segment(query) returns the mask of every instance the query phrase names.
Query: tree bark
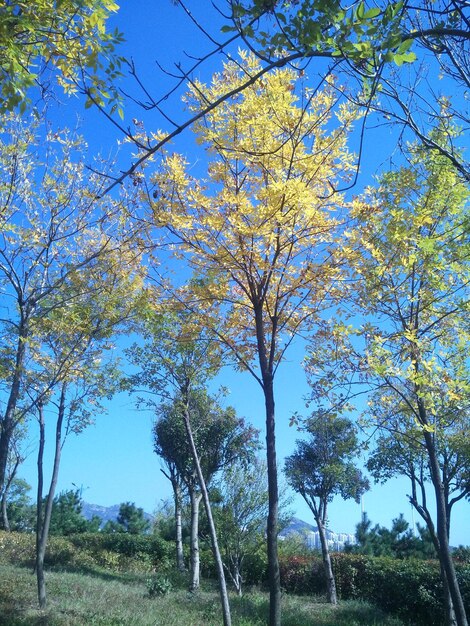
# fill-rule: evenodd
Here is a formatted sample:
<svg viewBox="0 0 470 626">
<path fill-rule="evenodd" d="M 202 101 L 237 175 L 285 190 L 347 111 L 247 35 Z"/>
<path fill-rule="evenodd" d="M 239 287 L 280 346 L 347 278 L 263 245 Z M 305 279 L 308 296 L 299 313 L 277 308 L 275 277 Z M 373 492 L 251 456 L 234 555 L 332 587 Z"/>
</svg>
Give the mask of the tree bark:
<svg viewBox="0 0 470 626">
<path fill-rule="evenodd" d="M 279 502 L 275 429 L 275 408 L 273 362 L 275 348 L 276 324 L 274 318 L 272 322 L 273 326 L 269 355 L 266 346 L 266 337 L 263 318 L 262 304 L 257 302 L 254 306 L 257 346 L 265 404 L 266 430 L 266 444 L 268 487 L 267 551 L 268 569 L 268 579 L 270 595 L 269 614 L 269 626 L 281 626 L 281 596 L 280 573 L 278 557 L 278 514 Z"/>
<path fill-rule="evenodd" d="M 278 556 L 278 486 L 275 431 L 275 406 L 272 376 L 263 375 L 266 415 L 266 435 L 267 457 L 268 491 L 269 499 L 268 506 L 267 539 L 268 575 L 270 595 L 269 626 L 281 626 L 281 595 L 280 574 Z"/>
<path fill-rule="evenodd" d="M 10 525 L 8 517 L 8 512 L 7 508 L 8 502 L 8 497 L 9 491 L 14 480 L 21 460 L 19 455 L 17 455 L 15 461 L 14 465 L 11 471 L 4 487 L 1 499 L 1 507 L 2 527 L 6 532 L 10 532 Z"/>
<path fill-rule="evenodd" d="M 49 491 L 46 500 L 44 512 L 44 516 L 41 515 L 42 511 L 43 469 L 43 458 L 45 439 L 45 426 L 42 402 L 39 406 L 40 442 L 38 454 L 38 477 L 37 510 L 36 549 L 36 569 L 38 596 L 39 605 L 41 609 L 45 609 L 47 600 L 44 572 L 44 561 L 48 538 L 54 496 L 58 478 L 60 464 L 62 441 L 62 428 L 65 412 L 65 407 L 66 385 L 63 383 L 61 391 L 56 425 L 54 462 Z"/>
<path fill-rule="evenodd" d="M 322 558 L 327 588 L 327 600 L 330 604 L 337 605 L 337 594 L 335 580 L 333 572 L 329 550 L 324 522 L 320 519 L 316 518 L 320 538 L 322 553 Z"/>
<path fill-rule="evenodd" d="M 182 502 L 181 489 L 180 485 L 176 483 L 173 487 L 174 488 L 175 510 L 176 540 L 175 538 L 176 546 L 176 558 L 178 571 L 183 572 L 185 571 L 182 532 Z"/>
<path fill-rule="evenodd" d="M 216 531 L 206 484 L 202 471 L 191 428 L 188 407 L 186 406 L 184 412 L 184 419 L 186 431 L 196 469 L 199 485 L 200 487 L 210 531 L 212 550 L 216 564 L 223 617 L 223 622 L 224 626 L 231 626 L 231 617 L 230 608 L 222 560 L 218 544 Z"/>
<path fill-rule="evenodd" d="M 199 506 L 202 496 L 196 492 L 194 487 L 189 489 L 191 512 L 190 545 L 190 569 L 191 575 L 190 586 L 189 588 L 191 592 L 196 591 L 200 585 L 200 568 L 199 545 L 199 540 L 198 536 L 199 528 Z"/>
<path fill-rule="evenodd" d="M 4 531 L 9 532 L 11 531 L 8 517 L 7 506 L 7 490 L 4 490 L 4 492 L 2 496 L 1 505 L 2 527 Z"/>
<path fill-rule="evenodd" d="M 0 430 L 0 494 L 4 490 L 7 465 L 11 439 L 16 425 L 15 414 L 18 401 L 23 373 L 24 363 L 26 352 L 26 344 L 30 329 L 23 313 L 19 328 L 18 341 L 16 351 L 15 366 L 6 408 L 2 421 L 2 427 Z"/>
<path fill-rule="evenodd" d="M 439 544 L 439 560 L 447 578 L 447 584 L 452 601 L 453 609 L 457 626 L 468 626 L 465 609 L 457 578 L 455 569 L 450 550 L 448 535 L 449 526 L 447 516 L 447 511 L 444 493 L 444 487 L 442 483 L 438 458 L 434 439 L 432 433 L 424 428 L 424 437 L 429 460 L 430 471 L 436 499 L 436 516 L 437 536 Z M 450 619 L 451 614 L 448 609 L 446 618 Z M 420 407 L 420 411 L 424 411 L 424 407 Z M 426 423 L 424 415 L 423 424 Z"/>
</svg>

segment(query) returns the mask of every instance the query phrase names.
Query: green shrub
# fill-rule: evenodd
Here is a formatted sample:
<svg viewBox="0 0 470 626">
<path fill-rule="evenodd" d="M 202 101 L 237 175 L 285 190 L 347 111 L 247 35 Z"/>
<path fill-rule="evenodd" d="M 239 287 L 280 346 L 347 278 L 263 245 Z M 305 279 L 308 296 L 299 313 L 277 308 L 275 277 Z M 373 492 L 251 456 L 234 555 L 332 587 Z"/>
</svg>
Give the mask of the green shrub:
<svg viewBox="0 0 470 626">
<path fill-rule="evenodd" d="M 0 531 L 0 555 L 1 563 L 6 564 L 14 564 L 32 566 L 35 561 L 35 535 L 30 533 L 24 533 Z"/>
<path fill-rule="evenodd" d="M 332 560 L 338 595 L 342 599 L 356 599 L 365 600 L 379 606 L 387 612 L 397 615 L 415 625 L 438 626 L 444 622 L 444 614 L 439 564 L 435 561 L 407 560 L 340 553 L 332 553 Z M 285 592 L 299 594 L 316 594 L 325 592 L 325 586 L 321 558 L 317 557 L 298 556 L 280 558 L 281 584 Z M 470 607 L 470 566 L 457 565 L 457 572 L 462 593 L 468 611 Z"/>
<path fill-rule="evenodd" d="M 157 536 L 143 536 L 129 535 L 125 533 L 108 534 L 100 533 L 82 533 L 65 537 L 51 536 L 48 542 L 45 558 L 45 566 L 73 566 L 77 568 L 85 568 L 100 567 L 113 571 L 149 572 L 159 570 L 167 564 L 173 551 L 173 546 Z M 3 564 L 11 563 L 28 566 L 33 566 L 35 559 L 35 534 L 0 532 L 0 559 Z"/>
<path fill-rule="evenodd" d="M 45 555 L 45 564 L 50 566 L 61 565 L 67 565 L 73 562 L 77 552 L 75 546 L 65 537 L 54 536 L 49 538 Z"/>
<path fill-rule="evenodd" d="M 149 597 L 164 596 L 173 591 L 173 586 L 171 580 L 167 576 L 160 574 L 156 574 L 146 580 L 146 585 Z"/>
</svg>

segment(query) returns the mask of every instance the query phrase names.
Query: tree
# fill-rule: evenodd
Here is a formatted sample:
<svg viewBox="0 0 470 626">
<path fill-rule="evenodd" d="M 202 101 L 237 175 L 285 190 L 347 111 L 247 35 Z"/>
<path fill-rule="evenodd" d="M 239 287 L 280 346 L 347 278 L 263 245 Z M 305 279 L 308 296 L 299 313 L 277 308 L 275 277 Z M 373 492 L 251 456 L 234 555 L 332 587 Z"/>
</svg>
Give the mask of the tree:
<svg viewBox="0 0 470 626">
<path fill-rule="evenodd" d="M 150 521 L 145 516 L 143 509 L 130 502 L 120 504 L 119 512 L 117 517 L 116 522 L 108 521 L 103 528 L 103 532 L 123 532 L 131 534 L 144 534 L 149 532 L 150 528 Z"/>
<path fill-rule="evenodd" d="M 294 490 L 303 497 L 313 514 L 319 531 L 327 590 L 328 601 L 333 604 L 337 603 L 336 586 L 330 558 L 326 530 L 328 517 L 327 512 L 328 505 L 333 499 L 335 495 L 339 495 L 344 499 L 352 498 L 359 503 L 361 495 L 368 489 L 368 482 L 354 464 L 358 449 L 358 442 L 354 426 L 349 419 L 319 412 L 309 419 L 306 428 L 308 435 L 307 440 L 297 440 L 296 451 L 285 460 L 285 471 L 288 482 Z"/>
<path fill-rule="evenodd" d="M 226 410 L 226 420 L 215 420 L 216 433 L 225 433 L 218 441 L 227 451 L 232 450 L 229 456 L 208 442 L 201 447 L 197 445 L 198 430 L 194 432 L 193 423 L 194 416 L 202 424 L 206 408 L 208 418 L 215 405 L 215 418 L 220 412 L 208 395 L 203 383 L 215 375 L 221 365 L 221 355 L 218 345 L 209 340 L 202 328 L 187 310 L 173 302 L 167 304 L 165 315 L 160 314 L 164 306 L 161 302 L 157 307 L 158 314 L 150 312 L 144 326 L 147 342 L 143 347 L 134 346 L 130 353 L 134 363 L 140 366 L 141 371 L 130 379 L 130 386 L 146 387 L 150 392 L 171 401 L 162 409 L 177 416 L 176 424 L 169 421 L 169 430 L 182 423 L 186 435 L 169 439 L 170 449 L 174 448 L 176 441 L 187 446 L 183 464 L 192 463 L 191 480 L 186 485 L 199 485 L 200 495 L 189 492 L 192 508 L 192 519 L 196 524 L 199 501 L 202 496 L 208 522 L 212 549 L 217 568 L 224 626 L 230 626 L 231 617 L 224 573 L 206 482 L 204 464 L 201 457 L 208 449 L 212 449 L 213 457 L 207 461 L 210 476 L 219 469 L 214 463 L 218 459 L 217 463 L 223 459 L 227 463 L 236 450 L 239 455 L 247 454 L 251 448 L 254 431 L 235 418 L 233 410 Z M 193 586 L 198 585 L 198 558 L 196 533 L 193 524 L 191 533 Z M 164 456 L 167 462 L 175 465 L 182 479 L 185 472 L 178 465 L 178 460 L 165 452 Z M 154 408 L 159 404 L 152 398 L 149 402 Z M 164 452 L 165 446 L 160 440 L 158 445 Z M 210 428 L 211 419 L 207 423 Z"/>
<path fill-rule="evenodd" d="M 189 398 L 189 413 L 194 446 L 197 451 L 200 468 L 207 488 L 216 474 L 223 468 L 231 465 L 236 459 L 247 455 L 249 448 L 254 444 L 250 440 L 254 433 L 252 429 L 245 427 L 243 421 L 238 418 L 232 408 L 223 410 L 217 404 L 205 391 L 200 390 L 191 394 Z M 198 539 L 199 517 L 199 504 L 202 497 L 199 478 L 190 443 L 188 439 L 180 400 L 178 398 L 171 404 L 162 404 L 157 411 L 158 416 L 154 429 L 156 452 L 169 463 L 174 464 L 189 493 L 191 508 L 191 589 L 197 589 L 199 585 L 199 554 Z"/>
<path fill-rule="evenodd" d="M 18 108 L 24 112 L 29 102 L 28 94 L 32 87 L 39 87 L 42 93 L 49 90 L 50 73 L 66 93 L 75 93 L 85 77 L 90 81 L 91 92 L 99 102 L 117 98 L 117 91 L 113 82 L 119 74 L 120 59 L 114 54 L 114 47 L 122 38 L 117 31 L 111 34 L 106 32 L 105 26 L 110 14 L 117 11 L 118 5 L 112 0 L 67 0 L 60 2 L 49 0 L 19 0 L 3 3 L 0 13 L 0 53 L 2 60 L 0 66 L 0 114 Z"/>
<path fill-rule="evenodd" d="M 182 155 L 170 154 L 154 177 L 155 189 L 148 199 L 157 225 L 164 227 L 178 251 L 201 278 L 173 295 L 235 355 L 239 368 L 250 372 L 261 387 L 265 401 L 268 481 L 270 498 L 267 532 L 271 611 L 270 624 L 278 624 L 280 619 L 280 582 L 277 549 L 278 488 L 275 437 L 275 410 L 274 377 L 287 349 L 301 328 L 304 332 L 337 291 L 335 281 L 340 272 L 338 259 L 334 259 L 332 249 L 339 216 L 338 202 L 345 211 L 348 205 L 340 195 L 332 195 L 332 191 L 353 170 L 353 158 L 346 149 L 347 133 L 355 111 L 342 109 L 338 112 L 336 129 L 326 130 L 333 121 L 332 109 L 336 101 L 334 87 L 313 93 L 301 89 L 298 97 L 295 92 L 296 74 L 289 70 L 280 70 L 247 89 L 239 96 L 222 104 L 195 126 L 198 141 L 204 144 L 210 156 L 205 182 L 192 178 Z M 197 83 L 188 98 L 192 111 L 242 82 L 246 73 L 256 72 L 257 63 L 250 55 L 243 55 L 240 62 L 227 63 L 223 72 L 215 76 L 210 87 Z"/>
<path fill-rule="evenodd" d="M 336 367 L 342 372 L 332 385 L 346 385 L 352 380 L 375 392 L 367 409 L 370 422 L 399 435 L 401 445 L 408 439 L 417 442 L 408 449 L 424 451 L 435 500 L 436 534 L 444 588 L 449 588 L 447 622 L 465 626 L 467 621 L 448 541 L 449 519 L 445 493 L 445 462 L 439 451 L 445 451 L 445 433 L 454 429 L 462 434 L 468 429 L 469 380 L 467 347 L 469 338 L 468 265 L 468 190 L 456 171 L 444 156 L 429 152 L 419 145 L 412 145 L 409 151 L 409 166 L 384 174 L 379 188 L 371 193 L 367 209 L 358 210 L 358 229 L 350 232 L 351 246 L 357 250 L 354 264 L 356 311 L 363 315 L 364 325 L 357 331 L 343 327 L 322 357 L 312 356 L 312 368 L 322 368 L 321 361 L 332 357 L 332 348 L 340 355 Z M 318 381 L 319 393 L 325 394 L 329 376 L 322 375 Z M 340 335 L 352 335 L 345 349 L 341 347 Z M 464 445 L 465 437 L 457 436 L 454 443 Z M 341 401 L 337 394 L 333 402 Z"/>
<path fill-rule="evenodd" d="M 162 473 L 171 482 L 173 493 L 173 503 L 174 509 L 173 513 L 174 529 L 174 536 L 176 555 L 176 563 L 178 571 L 185 572 L 185 568 L 183 544 L 183 523 L 182 519 L 183 511 L 183 500 L 186 490 L 185 482 L 179 472 L 176 463 L 164 454 L 163 449 L 160 452 L 155 440 L 155 450 L 161 458 L 165 468 L 161 468 Z M 157 438 L 156 425 L 154 431 L 154 437 Z"/>
<path fill-rule="evenodd" d="M 435 553 L 439 555 L 440 545 L 431 505 L 429 501 L 428 485 L 432 483 L 428 454 L 422 440 L 422 431 L 416 427 L 416 422 L 400 414 L 401 406 L 395 407 L 398 413 L 391 417 L 393 400 L 389 398 L 384 408 L 384 421 L 386 425 L 377 439 L 376 446 L 368 460 L 367 467 L 377 482 L 383 482 L 396 475 L 406 476 L 410 482 L 411 492 L 408 496 L 410 502 L 425 522 L 429 538 L 433 545 Z M 470 495 L 470 452 L 467 433 L 469 425 L 468 415 L 457 408 L 452 418 L 441 421 L 442 431 L 435 434 L 436 451 L 441 473 L 442 494 L 446 515 L 446 529 L 448 542 L 451 525 L 451 515 L 454 505 Z M 453 622 L 453 606 L 447 582 L 447 575 L 440 558 L 441 572 L 449 623 Z M 449 407 L 441 406 L 440 412 L 443 416 Z M 380 395 L 384 397 L 383 391 Z"/>
<path fill-rule="evenodd" d="M 111 250 L 88 265 L 86 276 L 75 277 L 73 283 L 54 295 L 58 302 L 47 318 L 34 325 L 32 335 L 35 339 L 35 359 L 37 366 L 33 374 L 28 374 L 32 379 L 27 391 L 31 396 L 31 402 L 37 411 L 39 426 L 37 516 L 36 538 L 37 542 L 36 567 L 39 603 L 42 609 L 46 603 L 46 592 L 44 576 L 44 560 L 62 451 L 67 437 L 72 433 L 79 434 L 103 410 L 102 399 L 111 397 L 117 389 L 118 379 L 114 358 L 105 356 L 112 346 L 109 340 L 125 327 L 133 313 L 140 295 L 140 281 L 134 273 L 130 258 L 122 248 L 117 255 Z M 48 493 L 43 508 L 43 462 L 46 434 L 45 419 L 48 408 L 56 412 L 54 451 L 54 457 Z M 91 301 L 88 296 L 91 292 L 95 296 Z"/>
<path fill-rule="evenodd" d="M 418 526 L 419 536 L 416 536 L 401 513 L 398 518 L 393 519 L 391 529 L 377 525 L 373 526 L 366 513 L 364 513 L 361 521 L 356 527 L 356 543 L 347 547 L 347 551 L 352 553 L 379 556 L 389 556 L 400 559 L 407 558 L 435 558 L 436 553 L 432 539 L 426 528 Z"/>
<path fill-rule="evenodd" d="M 33 408 L 38 398 L 29 401 L 26 391 L 26 373 L 31 366 L 36 339 L 33 330 L 54 317 L 56 324 L 76 302 L 75 314 L 80 315 L 79 306 L 86 313 L 86 303 L 94 295 L 97 284 L 86 280 L 87 273 L 93 274 L 96 263 L 101 255 L 114 253 L 114 259 L 133 263 L 130 250 L 135 232 L 122 212 L 127 201 L 124 190 L 120 200 L 98 200 L 103 180 L 87 170 L 84 163 L 86 146 L 80 138 L 66 130 L 55 133 L 46 129 L 41 120 L 20 119 L 10 114 L 2 119 L 2 135 L 0 143 L 0 195 L 2 232 L 0 238 L 0 291 L 4 307 L 0 322 L 2 326 L 0 381 L 6 400 L 1 419 L 0 444 L 0 493 L 4 487 L 6 467 L 10 446 L 16 427 Z M 49 388 L 45 387 L 42 394 L 47 395 Z M 50 379 L 51 385 L 58 381 Z"/>
<path fill-rule="evenodd" d="M 16 532 L 25 532 L 29 533 L 34 532 L 36 520 L 36 510 L 28 494 L 32 487 L 25 481 L 19 478 L 14 478 L 11 483 L 8 492 L 8 498 L 5 502 L 6 506 L 6 517 L 8 521 L 8 528 L 4 529 Z"/>
<path fill-rule="evenodd" d="M 206 35 L 210 50 L 201 56 L 200 51 L 194 51 L 165 74 L 174 77 L 174 84 L 164 93 L 155 93 L 154 84 L 145 86 L 133 62 L 130 75 L 136 80 L 137 92 L 132 99 L 141 103 L 143 111 L 151 111 L 151 124 L 155 124 L 155 115 L 161 116 L 162 125 L 171 124 L 169 132 L 149 133 L 143 142 L 131 136 L 142 151 L 126 171 L 117 173 L 108 189 L 122 183 L 128 176 L 140 176 L 140 168 L 174 138 L 221 105 L 280 67 L 294 67 L 300 74 L 314 64 L 314 75 L 319 77 L 312 89 L 318 89 L 331 75 L 339 76 L 346 101 L 355 101 L 364 111 L 364 119 L 359 144 L 359 164 L 367 131 L 366 120 L 375 111 L 379 117 L 370 125 L 391 123 L 397 129 L 397 142 L 401 143 L 403 133 L 412 132 L 426 148 L 437 151 L 450 160 L 468 182 L 470 167 L 456 142 L 449 145 L 429 133 L 429 120 L 435 120 L 443 114 L 441 104 L 446 104 L 445 118 L 449 123 L 458 119 L 464 129 L 469 121 L 464 98 L 459 97 L 470 85 L 469 50 L 470 35 L 468 9 L 465 0 L 422 2 L 415 4 L 389 0 L 376 4 L 357 0 L 346 7 L 334 0 L 283 2 L 267 2 L 260 0 L 231 0 L 213 4 L 214 17 L 207 19 L 207 8 L 190 7 L 182 0 L 176 3 L 199 32 Z M 246 71 L 243 79 L 236 86 L 230 85 L 212 98 L 207 96 L 182 122 L 176 114 L 172 97 L 183 85 L 192 83 L 194 74 L 222 53 L 230 56 L 237 45 L 255 54 L 260 64 L 256 71 Z M 447 94 L 454 94 L 452 98 L 443 97 L 435 82 L 437 75 L 444 78 Z M 121 131 L 129 137 L 129 130 L 121 126 Z M 222 29 L 225 36 L 218 30 L 223 15 Z"/>
<path fill-rule="evenodd" d="M 9 506 L 10 490 L 16 485 L 15 493 L 17 497 L 19 495 L 17 491 L 18 485 L 21 484 L 16 478 L 18 470 L 21 464 L 25 459 L 24 453 L 22 447 L 26 433 L 26 429 L 19 424 L 14 432 L 10 442 L 6 470 L 5 483 L 3 491 L 1 494 L 1 523 L 4 530 L 9 531 L 10 527 L 9 514 L 8 516 Z"/>
<path fill-rule="evenodd" d="M 377 320 L 367 331 L 367 363 L 377 377 L 387 419 L 384 425 L 394 426 L 394 416 L 402 416 L 402 428 L 412 420 L 420 434 L 421 444 L 426 452 L 430 475 L 435 494 L 437 534 L 439 545 L 438 555 L 445 575 L 444 586 L 448 585 L 457 624 L 464 626 L 467 621 L 448 542 L 449 512 L 446 507 L 443 467 L 440 462 L 441 435 L 463 417 L 458 404 L 468 402 L 469 382 L 466 349 L 469 337 L 468 314 L 468 217 L 466 213 L 467 190 L 450 164 L 443 158 L 415 146 L 411 152 L 412 165 L 384 177 L 382 191 L 378 193 L 379 205 L 364 225 L 371 248 L 364 256 L 359 269 L 364 281 L 360 304 L 366 312 L 375 313 Z"/>
<path fill-rule="evenodd" d="M 244 562 L 249 555 L 258 552 L 265 544 L 264 529 L 268 508 L 267 478 L 266 465 L 260 461 L 255 459 L 248 464 L 239 462 L 229 466 L 224 470 L 217 486 L 218 498 L 214 511 L 225 569 L 228 573 L 238 595 L 242 596 Z"/>
<path fill-rule="evenodd" d="M 414 422 L 407 421 L 405 416 L 395 420 L 395 427 L 392 432 L 385 428 L 377 438 L 376 445 L 367 462 L 367 468 L 377 482 L 384 482 L 396 475 L 406 476 L 410 482 L 411 491 L 407 498 L 425 522 L 437 550 L 439 544 L 432 512 L 428 501 L 427 486 L 432 482 L 430 472 L 428 455 L 422 441 L 422 434 Z M 469 424 L 468 419 L 454 419 L 449 427 L 439 434 L 437 444 L 437 452 L 442 475 L 442 482 L 447 521 L 447 534 L 449 535 L 451 524 L 451 515 L 453 508 L 458 502 L 470 497 L 470 451 L 466 433 Z M 388 415 L 387 423 L 391 423 Z"/>
<path fill-rule="evenodd" d="M 82 498 L 78 489 L 72 489 L 63 492 L 54 497 L 52 508 L 50 527 L 50 534 L 64 536 L 72 534 L 87 532 L 98 532 L 101 520 L 98 516 L 93 516 L 91 520 L 87 520 L 82 514 Z"/>
</svg>

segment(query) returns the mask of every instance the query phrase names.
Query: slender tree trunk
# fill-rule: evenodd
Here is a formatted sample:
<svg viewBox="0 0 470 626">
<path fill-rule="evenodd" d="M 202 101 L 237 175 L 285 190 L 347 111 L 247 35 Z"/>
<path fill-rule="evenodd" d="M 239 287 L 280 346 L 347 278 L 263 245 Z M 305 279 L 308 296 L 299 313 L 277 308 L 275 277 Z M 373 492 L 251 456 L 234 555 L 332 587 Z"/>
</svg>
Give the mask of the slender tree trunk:
<svg viewBox="0 0 470 626">
<path fill-rule="evenodd" d="M 188 408 L 186 405 L 184 413 L 184 419 L 186 431 L 196 469 L 199 485 L 200 487 L 210 531 L 212 550 L 216 564 L 223 617 L 223 622 L 224 626 L 231 626 L 231 617 L 229 601 L 222 560 L 218 544 L 216 531 L 211 508 L 208 491 L 201 467 L 192 432 L 189 416 Z"/>
<path fill-rule="evenodd" d="M 11 439 L 16 425 L 15 414 L 20 391 L 24 362 L 26 351 L 26 344 L 29 332 L 28 325 L 23 316 L 23 318 L 20 324 L 13 376 L 10 388 L 10 391 L 4 415 L 2 421 L 2 426 L 0 430 L 0 494 L 4 490 L 9 451 Z"/>
<path fill-rule="evenodd" d="M 429 459 L 430 471 L 436 499 L 436 516 L 437 536 L 439 544 L 439 560 L 444 571 L 447 580 L 447 584 L 451 598 L 457 626 L 468 626 L 465 609 L 457 578 L 455 569 L 450 550 L 448 535 L 448 525 L 447 512 L 444 491 L 444 487 L 442 483 L 438 458 L 433 435 L 430 431 L 424 430 L 424 436 Z M 446 583 L 444 578 L 443 583 L 445 588 Z M 451 617 L 448 611 L 447 618 Z"/>
<path fill-rule="evenodd" d="M 21 460 L 19 455 L 16 455 L 15 462 L 4 487 L 1 499 L 1 509 L 2 527 L 4 531 L 10 532 L 10 525 L 8 517 L 8 512 L 7 508 L 9 491 L 14 480 Z"/>
<path fill-rule="evenodd" d="M 326 533 L 325 523 L 318 517 L 316 520 L 320 538 L 322 553 L 322 558 L 325 575 L 327 590 L 327 600 L 330 604 L 337 605 L 337 596 L 336 585 L 332 567 Z"/>
<path fill-rule="evenodd" d="M 440 562 L 441 577 L 443 584 L 443 592 L 445 609 L 446 621 L 447 626 L 457 626 L 457 622 L 451 595 L 446 573 L 442 563 Z"/>
<path fill-rule="evenodd" d="M 182 532 L 182 498 L 180 485 L 176 483 L 173 487 L 174 488 L 175 510 L 176 540 L 175 538 L 176 546 L 176 558 L 178 571 L 183 572 L 185 571 Z"/>
<path fill-rule="evenodd" d="M 266 419 L 267 472 L 268 476 L 268 494 L 269 498 L 268 505 L 267 538 L 268 575 L 270 595 L 269 626 L 281 626 L 281 594 L 280 573 L 278 557 L 278 486 L 275 429 L 275 409 L 273 381 L 271 376 L 267 375 L 263 377 L 264 383 L 263 387 L 265 397 Z"/>
<path fill-rule="evenodd" d="M 441 577 L 443 588 L 443 596 L 445 608 L 446 622 L 447 626 L 457 626 L 456 619 L 446 573 L 441 560 L 439 560 Z M 422 518 L 425 522 L 429 532 L 437 556 L 439 559 L 440 548 L 436 530 L 430 514 L 426 506 L 418 505 L 415 493 L 411 500 L 412 504 Z"/>
<path fill-rule="evenodd" d="M 199 506 L 202 496 L 195 491 L 194 487 L 190 487 L 189 492 L 190 496 L 191 514 L 190 543 L 190 570 L 191 574 L 190 587 L 190 591 L 196 591 L 200 585 L 200 568 L 199 545 L 199 540 L 198 536 L 199 528 Z"/>
<path fill-rule="evenodd" d="M 43 517 L 41 514 L 42 510 L 43 470 L 43 457 L 45 438 L 45 429 L 42 402 L 39 407 L 40 439 L 40 443 L 38 455 L 38 494 L 37 503 L 38 507 L 36 537 L 36 568 L 39 608 L 44 609 L 46 605 L 46 592 L 44 572 L 44 561 L 48 538 L 52 511 L 53 501 L 58 478 L 60 464 L 62 440 L 62 428 L 65 412 L 65 407 L 66 385 L 63 383 L 61 392 L 56 425 L 55 446 L 55 454 L 49 492 L 47 496 Z"/>
<path fill-rule="evenodd" d="M 8 517 L 7 506 L 7 491 L 4 491 L 1 501 L 1 511 L 2 523 L 2 527 L 6 532 L 10 532 L 10 526 Z"/>
<path fill-rule="evenodd" d="M 266 344 L 266 338 L 263 317 L 262 303 L 260 302 L 254 305 L 255 321 L 258 353 L 265 404 L 266 428 L 266 444 L 268 487 L 267 551 L 269 592 L 270 590 L 269 619 L 269 626 L 281 626 L 281 594 L 280 573 L 278 557 L 278 511 L 279 505 L 275 427 L 275 408 L 273 362 L 275 349 L 276 325 L 275 320 L 272 320 L 272 334 L 270 342 L 270 350 L 268 355 Z"/>
</svg>

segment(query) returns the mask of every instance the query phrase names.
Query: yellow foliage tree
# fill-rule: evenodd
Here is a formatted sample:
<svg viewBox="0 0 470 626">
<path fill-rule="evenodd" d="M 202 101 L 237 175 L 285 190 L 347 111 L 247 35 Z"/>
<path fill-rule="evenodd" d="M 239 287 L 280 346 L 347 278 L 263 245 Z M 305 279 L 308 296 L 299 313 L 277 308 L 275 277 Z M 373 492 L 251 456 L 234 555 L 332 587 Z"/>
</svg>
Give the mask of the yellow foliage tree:
<svg viewBox="0 0 470 626">
<path fill-rule="evenodd" d="M 148 198 L 156 224 L 166 230 L 178 256 L 182 255 L 199 278 L 180 290 L 178 295 L 195 314 L 199 313 L 218 338 L 234 352 L 241 369 L 248 370 L 260 384 L 265 398 L 268 478 L 269 482 L 268 555 L 271 599 L 270 624 L 280 624 L 280 587 L 277 548 L 278 491 L 276 462 L 274 378 L 287 348 L 299 331 L 307 328 L 340 291 L 341 259 L 335 243 L 349 205 L 337 188 L 349 180 L 354 170 L 354 157 L 347 149 L 347 136 L 357 111 L 338 105 L 335 85 L 330 81 L 322 91 L 310 92 L 292 69 L 282 69 L 266 76 L 208 114 L 194 126 L 198 142 L 205 148 L 208 159 L 206 178 L 192 176 L 190 164 L 179 154 L 167 154 L 153 182 Z M 195 82 L 186 100 L 190 109 L 197 112 L 206 101 L 212 101 L 258 71 L 258 61 L 252 56 L 241 52 L 241 60 L 228 62 L 221 73 L 215 75 L 210 86 Z M 211 303 L 218 303 L 217 313 L 211 314 Z"/>
</svg>

